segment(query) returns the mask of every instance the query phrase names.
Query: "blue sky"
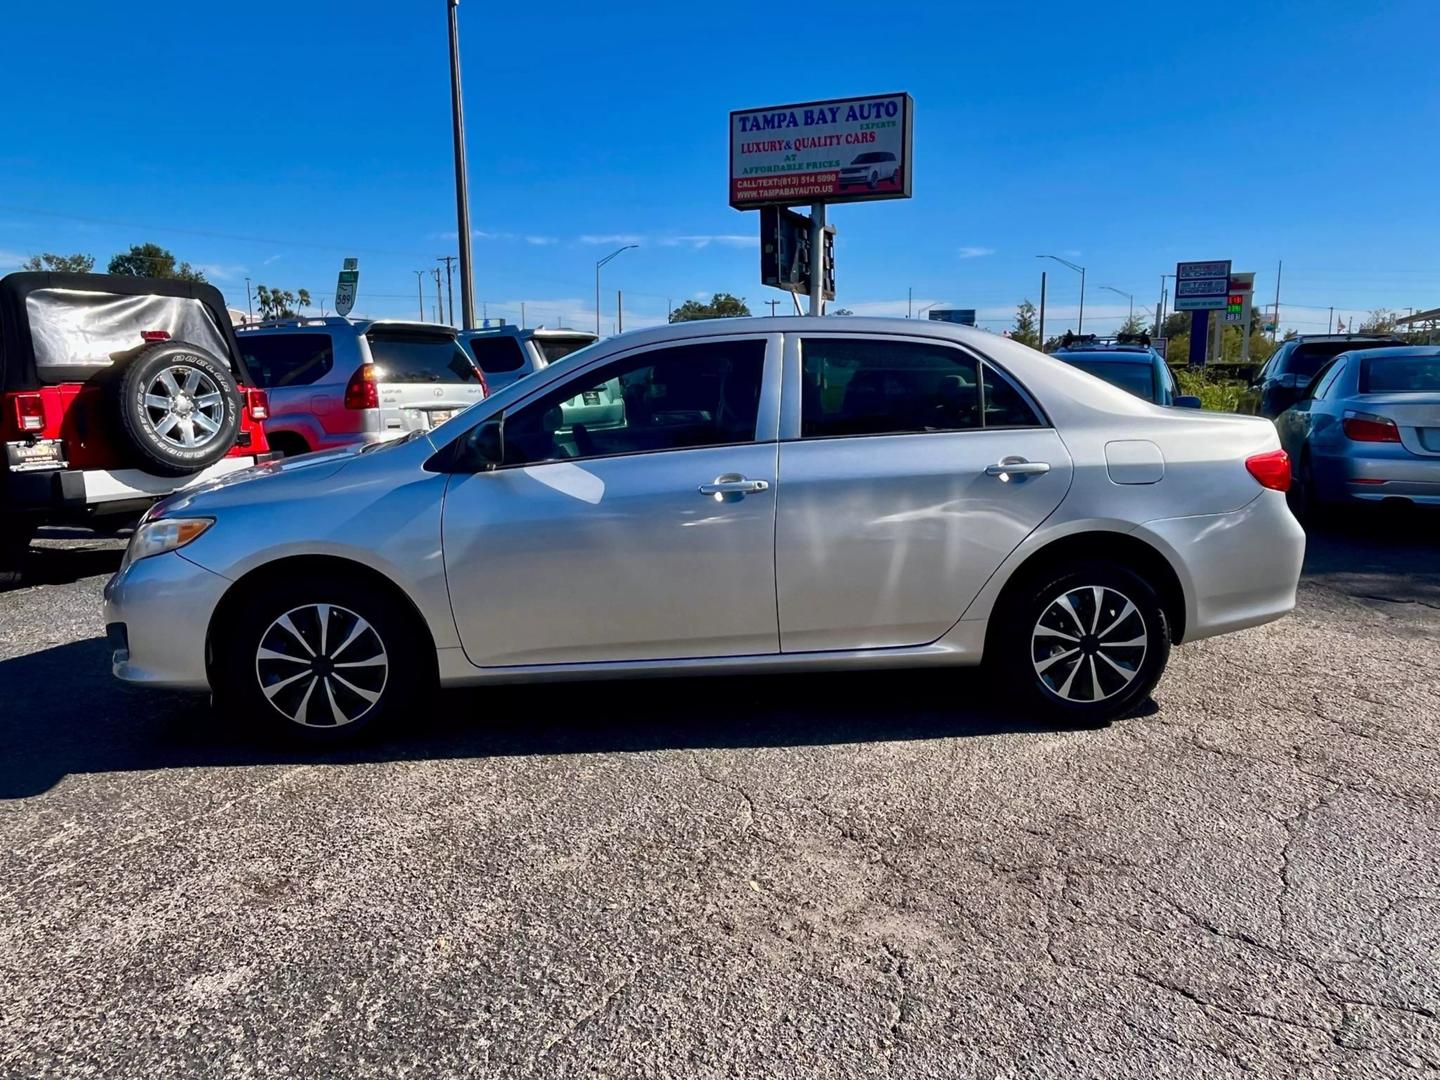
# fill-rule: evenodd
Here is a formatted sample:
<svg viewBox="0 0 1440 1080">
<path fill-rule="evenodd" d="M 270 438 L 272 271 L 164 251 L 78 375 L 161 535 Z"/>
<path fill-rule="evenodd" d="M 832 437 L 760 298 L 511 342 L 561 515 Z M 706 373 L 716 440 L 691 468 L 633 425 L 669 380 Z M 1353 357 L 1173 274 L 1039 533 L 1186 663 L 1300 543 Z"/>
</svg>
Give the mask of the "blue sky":
<svg viewBox="0 0 1440 1080">
<path fill-rule="evenodd" d="M 789 298 L 758 285 L 757 217 L 726 205 L 728 110 L 903 89 L 916 99 L 914 199 L 834 208 L 840 304 L 863 313 L 905 314 L 906 299 L 976 308 L 999 330 L 1022 297 L 1038 299 L 1039 253 L 1061 254 L 1088 267 L 1087 329 L 1113 328 L 1128 302 L 1100 285 L 1124 289 L 1153 312 L 1161 277 L 1180 258 L 1226 258 L 1257 273 L 1257 297 L 1272 300 L 1277 260 L 1284 259 L 1283 321 L 1304 330 L 1324 330 L 1325 308 L 1440 307 L 1440 78 L 1440 15 L 1432 0 L 1376 4 L 1267 2 L 1242 10 L 1190 5 L 962 4 L 692 5 L 498 4 L 467 0 L 460 5 L 478 293 L 490 314 L 538 321 L 593 325 L 594 260 L 623 243 L 640 243 L 605 268 L 604 326 L 614 324 L 615 288 L 625 289 L 626 327 L 664 320 L 667 304 L 724 289 L 745 297 L 758 314 L 767 300 Z M 359 313 L 414 317 L 417 270 L 455 249 L 444 0 L 293 1 L 280 7 L 150 0 L 141 5 L 77 0 L 65 5 L 23 4 L 4 17 L 5 138 L 0 143 L 0 271 L 35 250 L 92 251 L 101 261 L 129 243 L 154 239 L 207 270 L 235 307 L 245 306 L 245 279 L 330 295 L 342 256 L 361 258 Z M 1074 315 L 1078 277 L 1050 262 L 1050 329 Z"/>
</svg>

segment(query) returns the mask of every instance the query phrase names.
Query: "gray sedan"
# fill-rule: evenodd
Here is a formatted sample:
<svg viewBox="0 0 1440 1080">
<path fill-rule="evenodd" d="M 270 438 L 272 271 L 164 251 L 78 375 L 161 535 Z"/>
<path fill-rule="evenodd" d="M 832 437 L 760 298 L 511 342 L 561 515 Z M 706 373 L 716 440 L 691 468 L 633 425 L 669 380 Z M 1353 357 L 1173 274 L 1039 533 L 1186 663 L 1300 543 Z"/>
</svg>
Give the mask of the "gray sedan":
<svg viewBox="0 0 1440 1080">
<path fill-rule="evenodd" d="M 848 318 L 715 319 L 631 332 L 574 353 L 440 426 L 397 442 L 280 462 L 169 500 L 146 517 L 105 595 L 115 675 L 134 683 L 212 693 L 240 716 L 324 741 L 413 713 L 429 687 L 557 678 L 987 664 L 1015 704 L 1060 723 L 1097 723 L 1133 710 L 1159 679 L 1172 645 L 1267 622 L 1293 608 L 1305 537 L 1284 500 L 1290 469 L 1270 421 L 1163 408 L 1010 340 L 954 324 Z"/>
<path fill-rule="evenodd" d="M 1391 503 L 1440 505 L 1440 347 L 1409 346 L 1351 351 L 1338 355 L 1318 371 L 1299 401 L 1274 421 L 1294 469 L 1292 500 L 1302 515 L 1342 503 Z"/>
</svg>

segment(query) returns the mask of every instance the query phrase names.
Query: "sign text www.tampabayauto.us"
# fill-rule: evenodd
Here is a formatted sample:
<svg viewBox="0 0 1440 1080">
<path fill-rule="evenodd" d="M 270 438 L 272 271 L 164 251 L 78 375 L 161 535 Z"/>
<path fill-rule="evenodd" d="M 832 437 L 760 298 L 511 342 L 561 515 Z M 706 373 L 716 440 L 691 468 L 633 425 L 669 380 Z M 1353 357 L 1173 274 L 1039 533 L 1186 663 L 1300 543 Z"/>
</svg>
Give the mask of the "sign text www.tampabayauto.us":
<svg viewBox="0 0 1440 1080">
<path fill-rule="evenodd" d="M 730 204 L 738 209 L 820 202 L 826 203 L 910 197 L 913 100 L 904 93 L 831 100 L 731 112 L 731 141 Z"/>
</svg>

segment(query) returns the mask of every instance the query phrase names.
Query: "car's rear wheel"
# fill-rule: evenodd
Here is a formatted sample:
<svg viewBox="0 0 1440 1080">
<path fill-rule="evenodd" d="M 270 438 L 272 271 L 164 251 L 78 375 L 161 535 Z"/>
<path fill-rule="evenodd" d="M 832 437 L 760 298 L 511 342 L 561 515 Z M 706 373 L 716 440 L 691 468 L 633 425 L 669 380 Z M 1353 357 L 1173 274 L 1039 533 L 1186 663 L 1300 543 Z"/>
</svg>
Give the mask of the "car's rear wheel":
<svg viewBox="0 0 1440 1080">
<path fill-rule="evenodd" d="M 1093 726 L 1127 715 L 1148 697 L 1168 662 L 1171 640 L 1167 614 L 1155 590 L 1141 576 L 1115 563 L 1088 561 L 1031 578 L 1013 598 L 1011 610 L 995 615 L 1003 620 L 991 645 L 994 651 L 986 660 L 999 682 L 996 688 L 1008 698 L 1013 695 L 1044 720 L 1067 726 Z"/>
<path fill-rule="evenodd" d="M 431 682 L 423 644 L 427 636 L 415 626 L 416 616 L 385 591 L 362 587 L 336 574 L 281 579 L 257 590 L 231 612 L 231 624 L 216 635 L 213 669 L 217 706 L 243 720 L 261 719 L 267 726 L 290 737 L 319 742 L 340 742 L 421 706 Z"/>
<path fill-rule="evenodd" d="M 1325 515 L 1325 507 L 1317 495 L 1313 466 L 1308 453 L 1302 453 L 1296 471 L 1292 476 L 1292 483 L 1287 494 L 1291 510 L 1295 517 L 1303 523 L 1315 525 L 1321 524 Z"/>
<path fill-rule="evenodd" d="M 234 445 L 240 425 L 240 399 L 237 385 L 226 364 L 202 348 L 183 342 L 159 342 L 145 347 L 127 362 L 116 384 L 119 425 L 142 469 L 165 475 L 182 475 L 208 468 L 223 458 Z"/>
</svg>

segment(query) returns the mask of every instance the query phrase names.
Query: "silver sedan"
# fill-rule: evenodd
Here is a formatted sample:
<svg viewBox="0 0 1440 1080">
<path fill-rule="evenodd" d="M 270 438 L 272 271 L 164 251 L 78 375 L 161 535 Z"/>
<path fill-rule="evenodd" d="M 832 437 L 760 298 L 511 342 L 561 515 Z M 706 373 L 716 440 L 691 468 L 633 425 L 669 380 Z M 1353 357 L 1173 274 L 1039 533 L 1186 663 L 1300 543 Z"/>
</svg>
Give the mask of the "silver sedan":
<svg viewBox="0 0 1440 1080">
<path fill-rule="evenodd" d="M 204 692 L 243 717 L 324 741 L 412 713 L 428 689 L 498 681 L 986 663 L 1015 704 L 1059 723 L 1094 724 L 1127 713 L 1151 693 L 1174 644 L 1268 622 L 1292 610 L 1305 539 L 1285 500 L 1290 468 L 1270 421 L 1160 407 L 1005 338 L 951 324 L 850 318 L 713 320 L 632 332 L 581 350 L 432 430 L 386 445 L 300 457 L 242 473 L 160 504 L 140 526 L 105 596 L 115 675 L 133 683 Z"/>
</svg>

